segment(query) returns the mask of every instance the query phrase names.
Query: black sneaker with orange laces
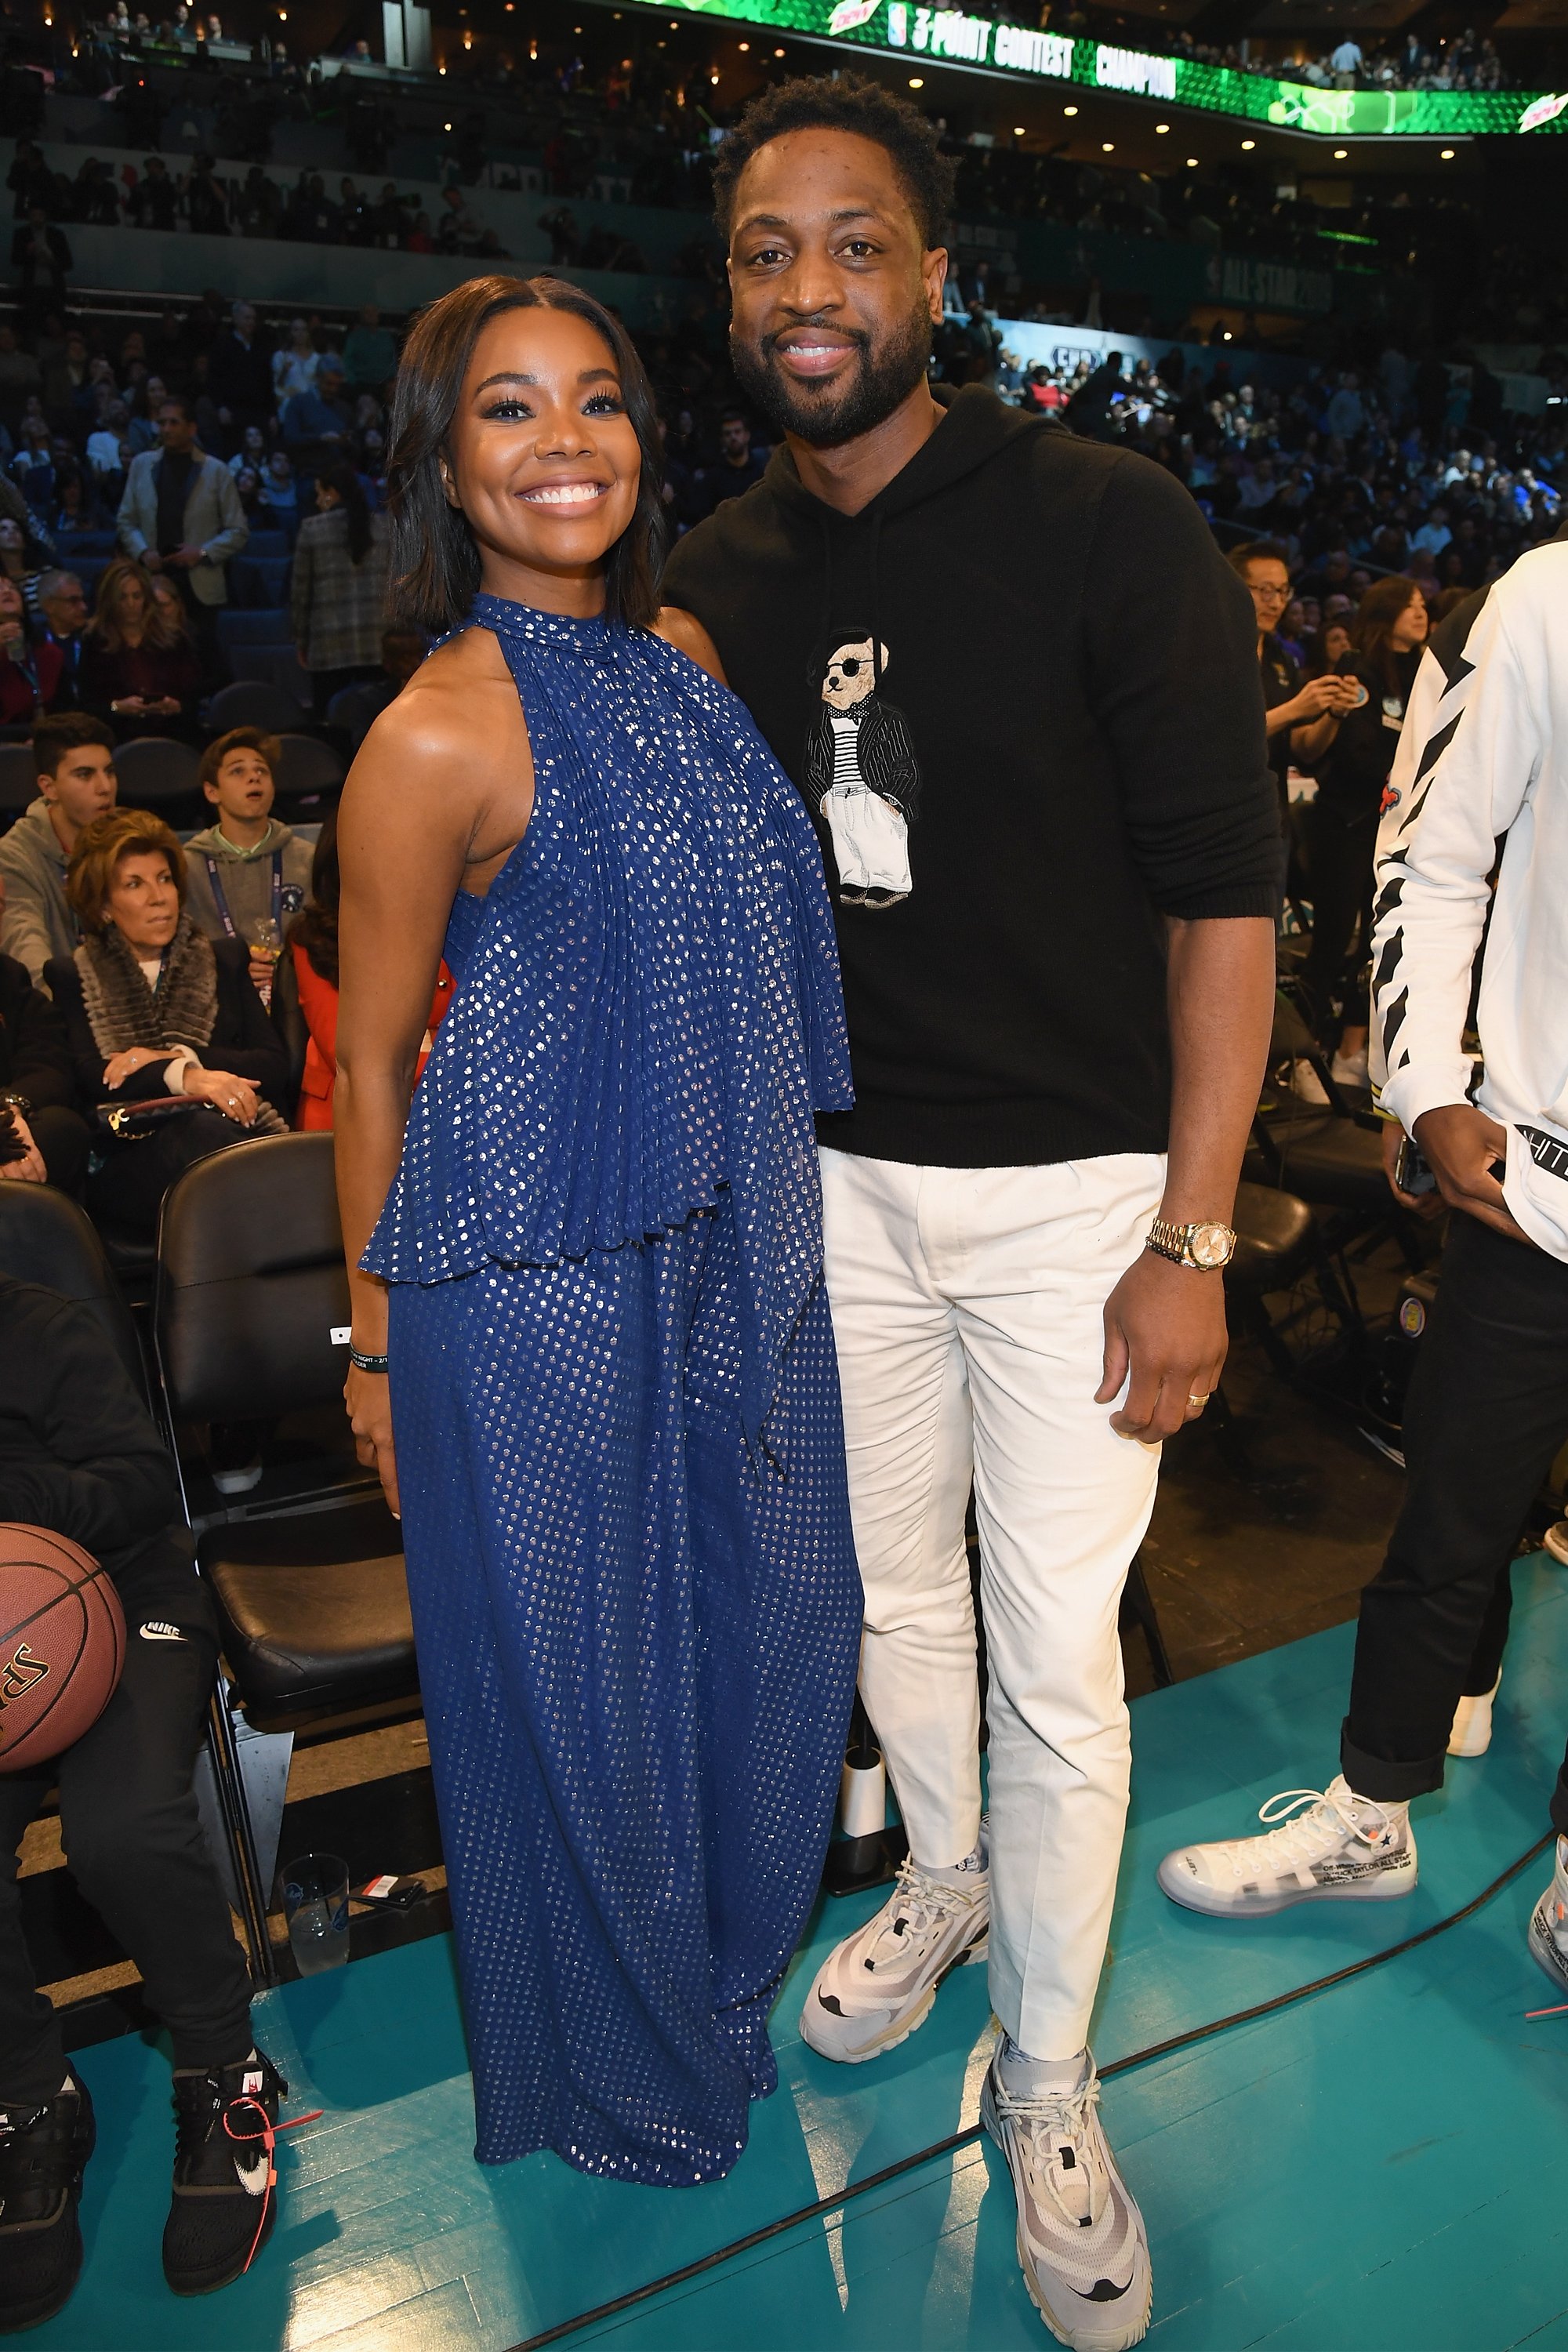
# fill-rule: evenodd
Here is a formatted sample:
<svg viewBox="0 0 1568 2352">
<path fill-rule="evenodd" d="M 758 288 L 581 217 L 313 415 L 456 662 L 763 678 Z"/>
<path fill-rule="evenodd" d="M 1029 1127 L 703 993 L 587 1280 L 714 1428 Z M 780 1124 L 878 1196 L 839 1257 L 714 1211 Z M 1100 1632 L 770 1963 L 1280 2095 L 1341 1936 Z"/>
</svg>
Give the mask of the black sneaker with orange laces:
<svg viewBox="0 0 1568 2352">
<path fill-rule="evenodd" d="M 58 2096 L 36 2108 L 0 2108 L 0 2333 L 16 2332 L 39 2325 L 62 2308 L 75 2287 L 84 2256 L 78 2213 L 83 2172 L 96 2141 L 93 2108 L 86 2086 L 72 2074 Z"/>
<path fill-rule="evenodd" d="M 289 2086 L 265 2054 L 254 2050 L 244 2062 L 206 2071 L 176 2069 L 174 2077 L 176 2142 L 172 2203 L 162 2242 L 165 2280 L 175 2294 L 193 2295 L 213 2292 L 232 2283 L 250 2266 L 271 2233 L 276 2215 L 274 2146 L 279 2104 Z"/>
</svg>

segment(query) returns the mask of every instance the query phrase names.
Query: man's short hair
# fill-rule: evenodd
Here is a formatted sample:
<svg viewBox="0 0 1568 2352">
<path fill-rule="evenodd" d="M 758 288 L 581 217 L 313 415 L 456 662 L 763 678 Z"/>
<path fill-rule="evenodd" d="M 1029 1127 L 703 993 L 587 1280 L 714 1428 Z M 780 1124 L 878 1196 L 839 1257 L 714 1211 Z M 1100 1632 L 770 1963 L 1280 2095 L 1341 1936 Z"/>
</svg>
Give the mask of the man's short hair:
<svg viewBox="0 0 1568 2352">
<path fill-rule="evenodd" d="M 924 249 L 942 244 L 953 202 L 954 163 L 940 154 L 938 131 L 910 102 L 864 76 L 848 73 L 836 78 L 795 78 L 776 84 L 752 101 L 718 149 L 713 173 L 714 209 L 720 230 L 728 242 L 740 179 L 748 162 L 762 147 L 787 132 L 819 128 L 846 131 L 880 144 L 889 154 L 914 214 Z"/>
<path fill-rule="evenodd" d="M 62 567 L 55 567 L 44 572 L 39 577 L 37 588 L 37 602 L 41 604 L 46 604 L 65 592 L 68 587 L 74 586 L 79 592 L 82 592 L 82 583 L 78 575 Z"/>
<path fill-rule="evenodd" d="M 254 726 L 240 726 L 227 731 L 208 744 L 202 754 L 198 774 L 198 784 L 203 788 L 216 786 L 223 762 L 233 752 L 243 750 L 254 751 L 264 761 L 276 782 L 281 754 L 279 738 L 263 729 Z"/>
<path fill-rule="evenodd" d="M 170 406 L 177 407 L 187 423 L 195 423 L 195 412 L 192 402 L 185 394 L 166 389 L 157 404 L 159 412 Z"/>
<path fill-rule="evenodd" d="M 129 807 L 112 811 L 90 824 L 80 835 L 67 868 L 66 898 L 85 931 L 96 935 L 108 926 L 107 901 L 118 866 L 128 856 L 143 852 L 162 852 L 166 857 L 183 908 L 187 882 L 185 858 L 177 835 L 163 819 L 148 810 Z"/>
<path fill-rule="evenodd" d="M 1281 543 L 1269 540 L 1261 540 L 1247 543 L 1231 551 L 1226 559 L 1245 584 L 1247 567 L 1255 561 L 1278 562 L 1289 570 L 1289 552 Z"/>
<path fill-rule="evenodd" d="M 31 740 L 37 774 L 55 777 L 68 751 L 93 744 L 102 745 L 111 752 L 116 749 L 116 735 L 108 722 L 85 712 L 63 712 L 42 717 L 32 729 Z"/>
</svg>

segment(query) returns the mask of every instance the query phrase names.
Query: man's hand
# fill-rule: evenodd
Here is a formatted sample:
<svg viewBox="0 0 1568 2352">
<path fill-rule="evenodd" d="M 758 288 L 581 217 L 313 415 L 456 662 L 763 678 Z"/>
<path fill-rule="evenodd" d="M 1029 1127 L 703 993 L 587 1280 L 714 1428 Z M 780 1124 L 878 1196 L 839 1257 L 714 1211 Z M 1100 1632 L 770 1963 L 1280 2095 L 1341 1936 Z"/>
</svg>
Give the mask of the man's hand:
<svg viewBox="0 0 1568 2352">
<path fill-rule="evenodd" d="M 144 550 L 137 560 L 147 570 L 153 572 L 161 572 L 164 567 L 164 558 L 151 547 Z"/>
<path fill-rule="evenodd" d="M 167 563 L 184 569 L 191 569 L 204 561 L 204 550 L 198 545 L 183 543 L 166 557 Z"/>
<path fill-rule="evenodd" d="M 1227 1349 L 1223 1276 L 1178 1265 L 1147 1249 L 1120 1280 L 1105 1306 L 1104 1375 L 1095 1402 L 1112 1403 L 1126 1380 L 1128 1394 L 1110 1423 L 1119 1434 L 1148 1444 L 1159 1443 L 1202 1412 L 1203 1403 L 1218 1385 Z"/>
<path fill-rule="evenodd" d="M 0 1164 L 0 1179 L 43 1183 L 47 1182 L 47 1171 L 42 1156 L 20 1111 L 13 1107 L 12 1115 L 15 1134 L 27 1147 L 23 1156 Z"/>
<path fill-rule="evenodd" d="M 1401 1188 L 1396 1180 L 1399 1153 L 1405 1139 L 1405 1130 L 1395 1120 L 1384 1119 L 1382 1123 L 1381 1147 L 1384 1171 L 1393 1194 L 1402 1206 L 1424 1220 L 1429 1221 L 1444 1213 L 1445 1202 L 1439 1190 L 1418 1195 L 1411 1194 Z"/>
<path fill-rule="evenodd" d="M 1533 1246 L 1507 1208 L 1501 1185 L 1491 1166 L 1506 1161 L 1507 1134 L 1500 1125 L 1471 1104 L 1452 1104 L 1430 1110 L 1415 1121 L 1415 1137 L 1436 1178 L 1441 1196 L 1449 1207 L 1471 1215 L 1498 1232 Z"/>
</svg>

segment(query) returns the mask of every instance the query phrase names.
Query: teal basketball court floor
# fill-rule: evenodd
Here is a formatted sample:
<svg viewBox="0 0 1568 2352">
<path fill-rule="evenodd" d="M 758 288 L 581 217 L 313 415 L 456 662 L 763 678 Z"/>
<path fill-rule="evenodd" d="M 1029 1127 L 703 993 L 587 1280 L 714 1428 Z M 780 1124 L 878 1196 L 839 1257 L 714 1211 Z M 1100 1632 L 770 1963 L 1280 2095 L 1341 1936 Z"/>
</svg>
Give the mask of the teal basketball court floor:
<svg viewBox="0 0 1568 2352">
<path fill-rule="evenodd" d="M 286 2114 L 325 2112 L 279 2142 L 279 2224 L 256 2272 L 217 2297 L 181 2304 L 163 2289 L 158 2253 L 172 2142 L 165 2055 L 133 2035 L 83 2053 L 100 2126 L 83 2204 L 88 2264 L 71 2305 L 30 2341 L 75 2352 L 507 2352 L 871 2175 L 973 2122 L 992 2032 L 982 1967 L 950 1978 L 925 2028 L 881 2062 L 837 2069 L 803 2049 L 795 2019 L 819 1954 L 883 1897 L 820 1906 L 775 2013 L 780 2091 L 754 2111 L 751 2147 L 725 2183 L 660 2191 L 585 2179 L 544 2153 L 501 2170 L 471 2162 L 471 2103 L 448 1939 L 440 1936 L 265 1997 L 260 2036 L 293 2085 Z M 1550 1867 L 1545 1853 L 1465 1923 L 1354 1980 L 1123 2074 L 1105 2086 L 1106 2125 L 1148 2221 L 1155 2266 L 1152 2345 L 1219 2352 L 1260 2345 L 1295 2352 L 1568 2352 L 1568 2016 L 1525 2021 L 1554 1995 L 1525 1953 L 1524 1923 Z M 1103 2065 L 1388 1948 L 1466 1904 L 1541 1834 L 1568 1723 L 1568 1575 L 1540 1553 L 1519 1564 L 1513 1638 L 1490 1755 L 1450 1766 L 1447 1790 L 1415 1807 L 1423 1878 L 1415 1896 L 1388 1906 L 1310 1907 L 1236 1929 L 1180 1911 L 1158 1894 L 1152 1869 L 1168 1846 L 1197 1836 L 1240 1835 L 1268 1795 L 1332 1774 L 1352 1639 L 1347 1625 L 1136 1701 L 1133 1813 L 1094 2041 Z M 972 2142 L 564 2339 L 625 2352 L 1007 2352 L 1050 2343 L 1015 2271 L 1011 2187 L 993 2150 Z"/>
</svg>

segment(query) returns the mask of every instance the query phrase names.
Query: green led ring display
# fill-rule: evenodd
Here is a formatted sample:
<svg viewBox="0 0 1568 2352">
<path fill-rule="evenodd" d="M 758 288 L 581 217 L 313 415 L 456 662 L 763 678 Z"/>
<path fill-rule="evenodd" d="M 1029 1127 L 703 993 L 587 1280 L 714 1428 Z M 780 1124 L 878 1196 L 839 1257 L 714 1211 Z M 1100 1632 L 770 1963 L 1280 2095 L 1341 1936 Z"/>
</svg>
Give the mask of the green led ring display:
<svg viewBox="0 0 1568 2352">
<path fill-rule="evenodd" d="M 894 57 L 979 67 L 1023 82 L 1056 82 L 1151 98 L 1164 102 L 1326 137 L 1389 135 L 1474 136 L 1568 130 L 1568 93 L 1325 89 L 1175 58 L 1126 49 L 907 0 L 673 0 L 680 13 L 738 20 L 814 37 L 875 48 Z M 639 5 L 668 9 L 670 0 L 639 0 Z"/>
</svg>

